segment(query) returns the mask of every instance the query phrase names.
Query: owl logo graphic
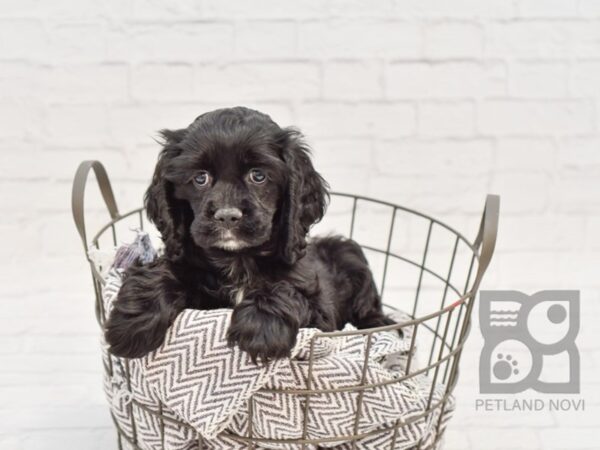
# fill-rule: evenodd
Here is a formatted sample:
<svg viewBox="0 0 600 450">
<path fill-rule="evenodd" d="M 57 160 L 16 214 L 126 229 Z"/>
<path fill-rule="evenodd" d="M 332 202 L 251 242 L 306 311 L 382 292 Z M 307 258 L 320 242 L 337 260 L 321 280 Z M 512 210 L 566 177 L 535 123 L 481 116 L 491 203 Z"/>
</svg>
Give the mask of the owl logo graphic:
<svg viewBox="0 0 600 450">
<path fill-rule="evenodd" d="M 531 389 L 541 393 L 567 393 L 571 394 L 580 392 L 580 357 L 575 341 L 580 325 L 580 292 L 573 290 L 548 290 L 529 295 L 516 291 L 481 291 L 479 317 L 484 343 L 480 358 L 480 393 L 512 394 Z"/>
</svg>

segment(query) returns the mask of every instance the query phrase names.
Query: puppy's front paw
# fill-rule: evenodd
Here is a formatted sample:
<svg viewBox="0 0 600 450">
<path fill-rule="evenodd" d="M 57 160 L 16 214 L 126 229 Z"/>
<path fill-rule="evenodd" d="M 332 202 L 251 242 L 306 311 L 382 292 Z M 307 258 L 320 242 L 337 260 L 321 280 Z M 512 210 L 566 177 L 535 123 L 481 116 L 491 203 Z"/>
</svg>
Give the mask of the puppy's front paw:
<svg viewBox="0 0 600 450">
<path fill-rule="evenodd" d="M 238 345 L 240 349 L 248 353 L 255 364 L 259 360 L 265 362 L 277 358 L 288 357 L 295 343 L 298 330 L 297 322 L 288 318 L 267 313 L 260 310 L 259 306 L 251 302 L 244 302 L 234 309 L 232 321 L 228 331 L 228 341 L 230 346 Z"/>
<path fill-rule="evenodd" d="M 177 314 L 184 306 L 183 300 L 177 291 L 170 290 L 161 283 L 160 274 L 155 268 L 142 266 L 138 268 L 134 268 L 124 280 L 109 317 L 105 325 L 105 340 L 110 346 L 109 350 L 113 355 L 128 358 L 139 358 L 157 349 L 163 343 L 167 330 Z M 166 300 L 167 293 L 170 294 Z"/>
<path fill-rule="evenodd" d="M 116 308 L 111 315 L 105 326 L 105 339 L 109 346 L 110 353 L 116 356 L 127 358 L 139 358 L 144 356 L 159 347 L 163 342 L 169 323 L 167 319 L 159 314 L 146 313 L 135 316 L 123 316 Z"/>
</svg>

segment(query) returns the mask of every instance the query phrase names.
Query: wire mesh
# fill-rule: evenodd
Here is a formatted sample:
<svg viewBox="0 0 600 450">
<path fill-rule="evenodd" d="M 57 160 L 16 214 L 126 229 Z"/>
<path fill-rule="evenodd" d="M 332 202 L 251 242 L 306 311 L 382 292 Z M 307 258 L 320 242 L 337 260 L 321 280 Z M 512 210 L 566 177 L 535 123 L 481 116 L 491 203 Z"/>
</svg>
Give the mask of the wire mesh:
<svg viewBox="0 0 600 450">
<path fill-rule="evenodd" d="M 438 432 L 427 448 L 422 440 L 415 449 L 436 448 L 443 437 L 442 416 L 457 381 L 460 356 L 468 334 L 473 303 L 482 277 L 493 251 L 496 229 L 493 222 L 488 232 L 486 222 L 497 221 L 497 216 L 486 217 L 485 210 L 479 236 L 472 242 L 446 224 L 417 211 L 387 202 L 350 194 L 332 193 L 329 214 L 333 227 L 330 231 L 346 230 L 346 235 L 359 243 L 370 261 L 386 309 L 402 309 L 410 315 L 410 320 L 378 328 L 317 333 L 310 341 L 306 389 L 264 389 L 264 391 L 301 397 L 304 401 L 302 435 L 300 439 L 272 439 L 254 436 L 250 425 L 245 436 L 224 432 L 229 438 L 243 443 L 250 448 L 263 444 L 293 444 L 303 449 L 333 442 L 347 442 L 355 449 L 359 440 L 377 433 L 393 433 L 390 449 L 394 447 L 398 430 L 418 420 L 438 417 L 434 427 Z M 429 376 L 432 382 L 425 411 L 406 420 L 399 419 L 392 425 L 367 432 L 359 432 L 363 394 L 366 390 L 392 383 L 401 383 L 423 374 Z M 311 385 L 315 343 L 319 338 L 362 335 L 367 341 L 361 380 L 357 385 L 338 389 L 314 389 Z M 334 392 L 356 392 L 356 412 L 352 434 L 321 439 L 309 439 L 307 431 L 308 418 L 312 398 Z M 373 333 L 411 327 L 413 331 L 405 371 L 400 377 L 376 383 L 367 383 L 366 374 Z M 108 183 L 109 196 L 104 198 L 111 212 L 111 221 L 100 228 L 90 242 L 93 247 L 102 248 L 102 241 L 115 246 L 121 239 L 118 225 L 127 219 L 134 219 L 139 227 L 147 227 L 142 207 L 120 215 L 114 203 L 114 212 L 110 207 L 112 192 Z M 203 439 L 190 425 L 165 415 L 161 406 L 156 411 L 132 399 L 130 408 L 138 408 L 156 417 L 162 429 L 162 448 L 164 448 L 164 422 L 174 423 L 195 433 L 199 449 L 203 448 Z M 94 286 L 96 318 L 101 327 L 106 319 L 101 296 L 104 281 L 98 269 L 90 262 Z M 119 450 L 126 444 L 129 448 L 145 450 L 138 445 L 136 433 L 135 415 L 131 414 L 132 421 L 130 430 L 123 429 L 113 415 L 113 421 L 117 430 Z M 76 177 L 74 188 L 74 216 L 86 251 L 88 247 L 83 219 L 83 203 L 76 205 L 76 188 L 83 191 L 85 176 Z M 434 401 L 434 387 L 439 380 L 445 385 L 444 395 L 438 401 Z M 480 259 L 480 248 L 490 245 L 489 240 L 493 240 L 485 262 Z M 447 269 L 442 273 L 434 265 L 434 261 L 445 261 Z M 114 370 L 109 357 L 103 368 L 110 376 Z M 421 367 L 413 362 L 417 354 L 428 363 Z M 248 404 L 249 424 L 253 418 L 253 401 Z M 438 235 L 445 235 L 449 242 L 444 244 L 435 240 Z M 385 236 L 373 228 L 376 222 L 381 229 L 387 230 Z M 127 381 L 129 387 L 128 363 L 124 359 Z M 101 170 L 89 163 L 87 169 Z M 424 239 L 410 238 L 420 233 Z M 108 191 L 104 185 L 103 196 Z"/>
</svg>

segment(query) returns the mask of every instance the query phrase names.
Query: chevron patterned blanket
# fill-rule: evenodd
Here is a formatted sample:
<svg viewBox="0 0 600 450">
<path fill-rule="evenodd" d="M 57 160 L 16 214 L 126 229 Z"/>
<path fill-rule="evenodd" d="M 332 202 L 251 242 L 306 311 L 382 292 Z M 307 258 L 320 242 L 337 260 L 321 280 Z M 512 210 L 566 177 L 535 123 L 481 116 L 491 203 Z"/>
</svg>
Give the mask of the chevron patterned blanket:
<svg viewBox="0 0 600 450">
<path fill-rule="evenodd" d="M 440 419 L 438 408 L 432 414 L 418 418 L 428 407 L 429 393 L 433 392 L 432 406 L 440 401 L 447 388 L 441 384 L 432 386 L 430 378 L 422 374 L 400 382 L 387 383 L 404 374 L 413 330 L 405 328 L 403 339 L 394 332 L 377 333 L 372 336 L 367 367 L 363 370 L 367 341 L 361 334 L 333 338 L 320 336 L 317 329 L 301 329 L 290 358 L 255 364 L 245 352 L 227 345 L 226 334 L 232 310 L 223 309 L 208 311 L 184 310 L 170 328 L 162 346 L 142 359 L 126 360 L 111 356 L 103 342 L 103 357 L 107 370 L 104 383 L 113 418 L 138 447 L 145 450 L 186 450 L 199 448 L 222 449 L 244 449 L 250 446 L 234 437 L 251 435 L 256 438 L 291 440 L 303 438 L 320 441 L 319 448 L 351 449 L 353 445 L 342 437 L 357 433 L 366 435 L 355 446 L 359 449 L 409 449 L 420 444 L 425 448 L 434 440 L 439 419 L 443 431 L 453 411 L 454 402 L 451 397 Z M 122 269 L 112 268 L 105 277 L 103 299 L 108 312 L 120 286 Z M 300 449 L 300 444 L 263 442 L 259 448 Z M 350 387 L 360 384 L 362 380 L 379 385 L 359 393 L 350 391 Z M 307 396 L 287 391 L 307 388 L 326 391 L 310 396 L 307 406 Z M 308 378 L 311 350 L 313 355 L 312 378 Z M 402 423 L 396 432 L 385 428 Z M 160 420 L 152 411 L 161 413 L 168 420 Z M 406 316 L 398 316 L 397 320 L 406 320 Z M 357 407 L 361 413 L 356 421 Z M 317 449 L 312 444 L 306 449 Z"/>
</svg>

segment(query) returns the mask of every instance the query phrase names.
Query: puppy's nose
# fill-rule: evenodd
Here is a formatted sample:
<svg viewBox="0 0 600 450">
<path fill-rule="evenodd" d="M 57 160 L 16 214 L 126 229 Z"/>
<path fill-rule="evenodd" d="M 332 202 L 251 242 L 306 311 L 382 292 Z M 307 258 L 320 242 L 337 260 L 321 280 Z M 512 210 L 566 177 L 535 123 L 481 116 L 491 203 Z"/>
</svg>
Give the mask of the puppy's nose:
<svg viewBox="0 0 600 450">
<path fill-rule="evenodd" d="M 217 220 L 225 224 L 230 225 L 236 223 L 242 216 L 242 211 L 237 208 L 220 208 L 215 212 L 214 217 Z"/>
</svg>

